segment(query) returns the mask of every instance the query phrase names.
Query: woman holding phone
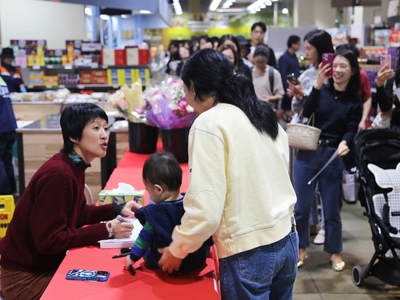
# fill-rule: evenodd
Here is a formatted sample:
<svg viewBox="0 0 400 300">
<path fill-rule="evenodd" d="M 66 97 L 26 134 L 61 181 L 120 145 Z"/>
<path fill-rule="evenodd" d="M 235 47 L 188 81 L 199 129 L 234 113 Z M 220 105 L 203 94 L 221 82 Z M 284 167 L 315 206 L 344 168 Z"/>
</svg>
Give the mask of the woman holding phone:
<svg viewBox="0 0 400 300">
<path fill-rule="evenodd" d="M 346 265 L 341 258 L 342 246 L 342 226 L 340 213 L 341 207 L 341 183 L 343 168 L 341 157 L 349 153 L 348 147 L 358 129 L 358 125 L 361 118 L 361 102 L 359 98 L 360 74 L 356 55 L 350 50 L 343 50 L 335 53 L 333 63 L 333 70 L 329 64 L 324 66 L 320 64 L 318 70 L 318 76 L 304 104 L 304 116 L 308 118 L 314 113 L 316 127 L 322 130 L 317 151 L 310 151 L 298 150 L 294 164 L 294 186 L 298 201 L 295 207 L 295 214 L 299 237 L 299 267 L 303 266 L 307 258 L 306 249 L 310 244 L 309 230 L 309 215 L 317 180 L 322 198 L 323 213 L 325 222 L 325 236 L 324 251 L 330 253 L 331 268 L 336 271 L 342 271 Z M 337 156 L 320 175 L 317 179 L 310 184 L 307 182 L 335 155 Z M 327 78 L 326 74 L 332 70 L 332 76 L 326 85 L 324 83 Z"/>
<path fill-rule="evenodd" d="M 292 104 L 292 112 L 299 114 L 303 107 L 304 103 L 309 95 L 318 76 L 318 67 L 322 61 L 322 55 L 325 53 L 329 53 L 333 54 L 334 52 L 331 35 L 323 30 L 313 30 L 306 34 L 304 38 L 304 44 L 306 57 L 311 66 L 305 71 L 301 75 L 298 79 L 296 84 L 290 81 L 289 82 L 289 93 L 293 93 Z M 311 199 L 312 203 L 310 218 L 310 230 L 311 234 L 317 234 L 317 226 L 319 222 L 318 205 L 317 197 L 314 192 Z M 323 225 L 321 225 L 321 228 L 316 237 L 313 243 L 320 244 L 324 244 L 324 237 L 325 233 Z M 321 224 L 324 224 L 322 220 Z M 323 213 L 322 216 L 323 221 Z"/>
</svg>

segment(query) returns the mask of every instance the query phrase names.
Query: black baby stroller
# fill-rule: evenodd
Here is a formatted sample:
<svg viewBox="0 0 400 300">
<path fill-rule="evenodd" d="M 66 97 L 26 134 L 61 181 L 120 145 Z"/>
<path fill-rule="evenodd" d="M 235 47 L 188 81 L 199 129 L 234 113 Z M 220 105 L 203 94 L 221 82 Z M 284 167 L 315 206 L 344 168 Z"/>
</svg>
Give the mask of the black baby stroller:
<svg viewBox="0 0 400 300">
<path fill-rule="evenodd" d="M 364 215 L 368 217 L 372 233 L 372 238 L 375 248 L 375 252 L 367 267 L 363 270 L 361 266 L 357 265 L 353 268 L 352 273 L 353 283 L 358 286 L 362 285 L 366 277 L 371 276 L 375 276 L 385 283 L 393 285 L 400 286 L 400 262 L 399 258 L 400 250 L 400 166 L 395 170 L 400 161 L 400 133 L 387 129 L 373 129 L 361 131 L 357 134 L 354 141 L 354 146 L 356 165 L 359 171 L 361 183 L 360 193 L 359 197 L 361 204 L 365 209 Z"/>
</svg>

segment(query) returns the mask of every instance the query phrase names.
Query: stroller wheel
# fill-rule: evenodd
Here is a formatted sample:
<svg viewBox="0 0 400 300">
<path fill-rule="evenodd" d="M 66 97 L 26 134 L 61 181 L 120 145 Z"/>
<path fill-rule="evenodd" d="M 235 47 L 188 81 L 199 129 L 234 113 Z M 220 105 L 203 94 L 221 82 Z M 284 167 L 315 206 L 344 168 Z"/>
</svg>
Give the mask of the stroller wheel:
<svg viewBox="0 0 400 300">
<path fill-rule="evenodd" d="M 353 267 L 352 272 L 352 277 L 353 283 L 357 286 L 362 286 L 364 282 L 364 272 L 361 266 L 357 265 Z"/>
</svg>

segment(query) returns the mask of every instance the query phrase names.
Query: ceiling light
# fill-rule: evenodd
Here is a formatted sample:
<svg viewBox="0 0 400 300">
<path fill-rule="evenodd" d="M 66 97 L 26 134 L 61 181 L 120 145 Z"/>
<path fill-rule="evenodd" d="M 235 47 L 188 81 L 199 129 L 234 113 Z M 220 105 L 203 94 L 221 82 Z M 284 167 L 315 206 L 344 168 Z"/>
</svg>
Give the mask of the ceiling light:
<svg viewBox="0 0 400 300">
<path fill-rule="evenodd" d="M 288 8 L 283 8 L 282 10 L 282 14 L 283 14 L 287 15 L 289 12 Z"/>
<path fill-rule="evenodd" d="M 278 2 L 280 0 L 270 0 L 273 2 Z"/>
<path fill-rule="evenodd" d="M 122 14 L 121 17 L 122 18 L 126 19 L 126 18 L 130 17 L 128 15 L 124 14 Z"/>
<path fill-rule="evenodd" d="M 210 5 L 209 10 L 211 11 L 215 11 L 218 7 L 221 1 L 222 0 L 213 0 L 211 4 Z"/>
<path fill-rule="evenodd" d="M 139 10 L 139 13 L 142 14 L 151 14 L 151 11 L 147 10 Z"/>
<path fill-rule="evenodd" d="M 101 18 L 99 19 L 106 20 L 110 19 L 110 16 L 102 14 L 99 16 Z"/>
<path fill-rule="evenodd" d="M 178 15 L 182 15 L 183 12 L 180 4 L 179 0 L 174 0 L 172 5 L 173 5 L 175 12 Z"/>
</svg>

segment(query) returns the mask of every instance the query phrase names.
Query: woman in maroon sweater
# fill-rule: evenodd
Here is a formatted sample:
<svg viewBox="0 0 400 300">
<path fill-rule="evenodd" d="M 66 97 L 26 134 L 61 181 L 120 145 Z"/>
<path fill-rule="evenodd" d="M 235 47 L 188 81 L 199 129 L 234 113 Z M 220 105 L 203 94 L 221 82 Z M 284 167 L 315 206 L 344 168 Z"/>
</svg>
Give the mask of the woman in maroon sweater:
<svg viewBox="0 0 400 300">
<path fill-rule="evenodd" d="M 0 242 L 0 248 L 2 272 L 1 283 L 2 292 L 8 300 L 19 299 L 39 299 L 65 255 L 68 249 L 92 245 L 99 240 L 115 236 L 115 238 L 125 238 L 130 236 L 133 224 L 126 222 L 121 223 L 114 218 L 120 213 L 133 216 L 131 209 L 133 203 L 129 202 L 123 207 L 110 204 L 102 206 L 87 205 L 84 194 L 85 170 L 95 158 L 106 156 L 108 137 L 108 119 L 106 113 L 100 108 L 94 104 L 86 103 L 69 106 L 62 112 L 60 122 L 64 143 L 63 149 L 41 166 L 32 178 L 17 205 L 6 235 Z M 101 221 L 112 220 L 105 223 Z"/>
</svg>

